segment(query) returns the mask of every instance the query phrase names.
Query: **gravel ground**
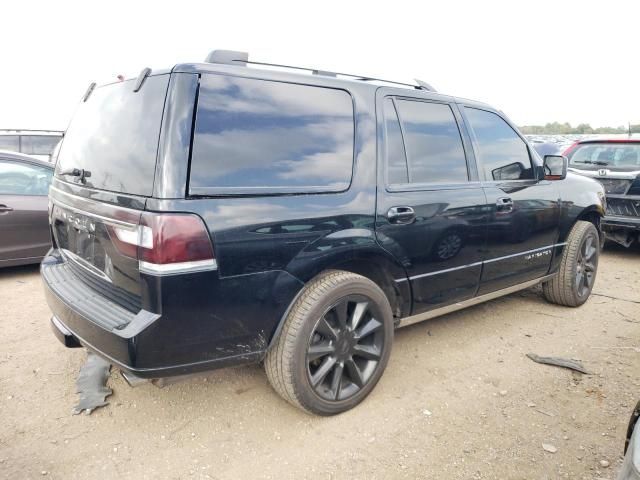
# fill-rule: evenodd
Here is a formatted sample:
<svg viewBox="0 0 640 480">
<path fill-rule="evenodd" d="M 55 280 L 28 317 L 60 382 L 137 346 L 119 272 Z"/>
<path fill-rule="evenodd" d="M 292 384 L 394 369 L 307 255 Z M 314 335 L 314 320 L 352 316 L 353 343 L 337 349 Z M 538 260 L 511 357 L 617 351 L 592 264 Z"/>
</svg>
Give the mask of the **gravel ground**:
<svg viewBox="0 0 640 480">
<path fill-rule="evenodd" d="M 67 350 L 51 335 L 48 312 L 36 266 L 0 270 L 0 478 L 219 478 L 317 478 L 558 479 L 613 479 L 620 465 L 627 420 L 640 395 L 640 249 L 626 250 L 613 246 L 604 251 L 593 297 L 582 308 L 570 309 L 547 304 L 535 288 L 398 331 L 389 365 L 377 388 L 360 407 L 334 418 L 311 417 L 289 406 L 272 391 L 260 366 L 221 370 L 160 389 L 148 383 L 132 390 L 116 370 L 111 373 L 109 405 L 89 415 L 70 415 L 77 400 L 74 381 L 86 355 L 82 349 Z M 583 375 L 559 368 L 534 363 L 524 355 L 529 352 L 580 359 L 593 375 Z"/>
</svg>

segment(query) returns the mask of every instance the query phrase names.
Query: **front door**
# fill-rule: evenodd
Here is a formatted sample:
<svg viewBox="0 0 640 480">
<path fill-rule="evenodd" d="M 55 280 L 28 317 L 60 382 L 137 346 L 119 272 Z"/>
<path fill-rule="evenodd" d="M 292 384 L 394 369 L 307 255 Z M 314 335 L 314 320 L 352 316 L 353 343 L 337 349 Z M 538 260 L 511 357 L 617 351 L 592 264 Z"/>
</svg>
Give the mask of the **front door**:
<svg viewBox="0 0 640 480">
<path fill-rule="evenodd" d="M 48 190 L 52 174 L 52 169 L 28 163 L 0 159 L 0 262 L 12 260 L 36 258 L 44 256 L 51 245 L 47 212 Z"/>
<path fill-rule="evenodd" d="M 537 159 L 533 157 L 526 143 L 498 113 L 465 105 L 462 109 L 471 136 L 490 212 L 487 244 L 479 294 L 484 294 L 544 276 L 548 272 L 553 255 L 561 251 L 562 245 L 557 245 L 559 229 L 560 204 L 558 183 L 537 179 Z"/>
<path fill-rule="evenodd" d="M 470 143 L 460 130 L 460 116 L 455 105 L 427 98 L 400 98 L 381 94 L 378 100 L 378 111 L 383 110 L 383 120 L 378 122 L 381 130 L 381 158 L 377 201 L 376 232 L 379 244 L 394 255 L 405 267 L 409 278 L 395 279 L 398 282 L 410 281 L 413 296 L 413 315 L 473 297 L 479 285 L 486 232 L 487 213 L 485 193 L 478 181 Z"/>
</svg>

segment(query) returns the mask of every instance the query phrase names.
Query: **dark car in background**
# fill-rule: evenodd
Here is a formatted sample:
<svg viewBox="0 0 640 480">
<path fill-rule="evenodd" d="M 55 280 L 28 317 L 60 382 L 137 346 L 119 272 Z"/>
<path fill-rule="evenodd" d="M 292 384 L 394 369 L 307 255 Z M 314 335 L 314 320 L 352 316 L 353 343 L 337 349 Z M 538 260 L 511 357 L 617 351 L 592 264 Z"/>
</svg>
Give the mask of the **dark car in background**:
<svg viewBox="0 0 640 480">
<path fill-rule="evenodd" d="M 604 186 L 607 196 L 606 215 L 602 223 L 603 229 L 608 239 L 627 246 L 640 239 L 640 138 L 619 138 L 605 139 L 599 138 L 582 140 L 575 143 L 565 151 L 564 155 L 568 157 L 570 170 L 585 176 L 596 179 Z"/>
<path fill-rule="evenodd" d="M 138 78 L 87 89 L 63 140 L 50 193 L 53 248 L 42 262 L 41 271 L 55 335 L 67 346 L 86 346 L 130 376 L 149 379 L 262 361 L 273 388 L 290 403 L 309 412 L 328 416 L 352 408 L 367 396 L 382 375 L 390 355 L 395 327 L 405 326 L 542 283 L 547 301 L 576 308 L 589 298 L 597 274 L 604 189 L 596 181 L 567 173 L 566 157 L 539 157 L 504 114 L 485 104 L 440 94 L 424 83 L 409 85 L 349 75 L 271 65 L 271 70 L 250 67 L 247 54 L 215 50 L 205 63 L 182 64 L 160 71 L 143 70 Z"/>
<path fill-rule="evenodd" d="M 54 166 L 50 163 L 14 152 L 0 151 L 0 267 L 13 266 L 34 263 L 39 263 L 51 246 L 51 238 L 48 217 L 48 193 Z"/>
</svg>

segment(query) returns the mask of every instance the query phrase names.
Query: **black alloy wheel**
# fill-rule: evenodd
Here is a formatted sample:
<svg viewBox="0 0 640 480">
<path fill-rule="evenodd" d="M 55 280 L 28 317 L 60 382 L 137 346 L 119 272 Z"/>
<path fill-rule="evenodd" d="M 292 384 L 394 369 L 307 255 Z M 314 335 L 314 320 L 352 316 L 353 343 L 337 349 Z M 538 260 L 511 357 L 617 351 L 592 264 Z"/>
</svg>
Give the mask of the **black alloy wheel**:
<svg viewBox="0 0 640 480">
<path fill-rule="evenodd" d="M 348 295 L 329 308 L 325 314 L 319 319 L 310 336 L 306 355 L 308 380 L 315 393 L 323 399 L 330 401 L 344 400 L 354 395 L 366 385 L 380 363 L 385 340 L 385 335 L 382 322 L 376 318 L 375 308 L 366 297 L 359 295 Z"/>
</svg>

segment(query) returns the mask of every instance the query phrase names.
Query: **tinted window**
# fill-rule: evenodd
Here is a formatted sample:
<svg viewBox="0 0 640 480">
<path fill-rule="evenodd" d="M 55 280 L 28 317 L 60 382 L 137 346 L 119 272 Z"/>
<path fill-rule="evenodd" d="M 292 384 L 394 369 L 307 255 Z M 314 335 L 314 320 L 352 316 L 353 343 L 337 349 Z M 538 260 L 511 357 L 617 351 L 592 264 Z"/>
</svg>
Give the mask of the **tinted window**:
<svg viewBox="0 0 640 480">
<path fill-rule="evenodd" d="M 47 195 L 51 178 L 53 173 L 52 169 L 22 163 L 7 161 L 0 161 L 0 194 L 11 195 Z"/>
<path fill-rule="evenodd" d="M 85 180 L 88 187 L 147 196 L 152 194 L 160 127 L 169 75 L 159 75 L 147 78 L 138 93 L 133 91 L 135 80 L 125 81 L 96 88 L 86 102 L 81 102 L 65 135 L 58 157 L 58 170 L 76 168 L 88 170 L 92 175 Z M 71 181 L 71 177 L 65 177 L 65 181 Z"/>
<path fill-rule="evenodd" d="M 19 151 L 19 136 L 15 135 L 0 135 L 0 150 Z"/>
<path fill-rule="evenodd" d="M 464 108 L 477 144 L 479 158 L 486 180 L 509 180 L 530 179 L 535 178 L 527 146 L 524 142 L 504 120 L 494 113 L 473 108 Z"/>
<path fill-rule="evenodd" d="M 398 118 L 392 98 L 386 98 L 384 104 L 384 111 L 386 138 L 387 178 L 388 184 L 399 184 L 408 183 L 408 173 L 406 157 L 400 126 Z"/>
<path fill-rule="evenodd" d="M 267 81 L 212 75 L 204 75 L 201 81 L 192 154 L 190 188 L 192 193 L 204 192 L 219 189 L 228 189 L 231 193 L 264 189 L 286 192 L 311 190 L 318 191 L 335 191 L 347 189 L 351 179 L 354 144 L 354 122 L 352 101 L 350 95 L 340 90 Z"/>
<path fill-rule="evenodd" d="M 456 183 L 468 181 L 468 176 L 465 155 L 459 130 L 453 113 L 449 105 L 426 102 L 398 100 L 397 105 L 404 132 L 405 145 L 409 167 L 409 179 L 411 183 Z"/>
</svg>

